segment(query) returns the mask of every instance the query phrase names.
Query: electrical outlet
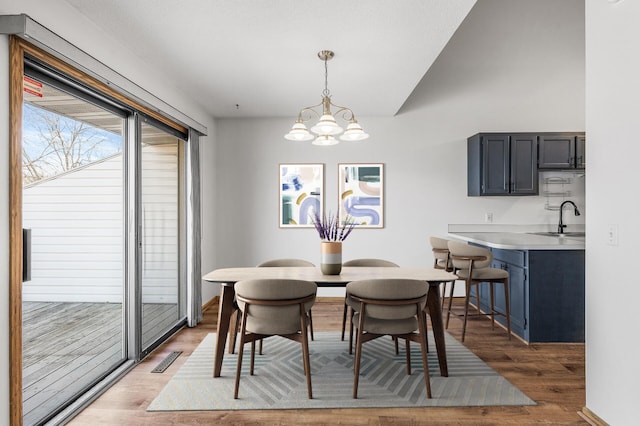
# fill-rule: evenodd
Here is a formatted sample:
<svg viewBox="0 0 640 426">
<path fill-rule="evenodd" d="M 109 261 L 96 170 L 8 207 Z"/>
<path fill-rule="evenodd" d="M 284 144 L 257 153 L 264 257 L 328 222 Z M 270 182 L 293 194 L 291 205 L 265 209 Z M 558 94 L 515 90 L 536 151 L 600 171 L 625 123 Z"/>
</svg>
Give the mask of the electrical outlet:
<svg viewBox="0 0 640 426">
<path fill-rule="evenodd" d="M 485 223 L 492 223 L 493 221 L 493 213 L 489 212 L 487 213 L 485 213 Z"/>
<path fill-rule="evenodd" d="M 617 246 L 618 244 L 618 225 L 616 224 L 610 224 L 608 225 L 607 238 L 607 243 L 608 245 Z"/>
</svg>

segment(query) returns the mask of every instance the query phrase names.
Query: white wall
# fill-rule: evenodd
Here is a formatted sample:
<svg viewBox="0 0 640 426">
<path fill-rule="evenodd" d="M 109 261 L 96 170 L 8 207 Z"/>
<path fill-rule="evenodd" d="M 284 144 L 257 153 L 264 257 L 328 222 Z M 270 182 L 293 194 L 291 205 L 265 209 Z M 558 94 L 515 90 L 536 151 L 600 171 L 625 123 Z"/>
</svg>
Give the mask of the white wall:
<svg viewBox="0 0 640 426">
<path fill-rule="evenodd" d="M 330 148 L 286 141 L 283 137 L 293 123 L 296 111 L 287 119 L 219 119 L 218 203 L 221 207 L 217 221 L 221 246 L 236 248 L 219 253 L 219 267 L 248 266 L 272 257 L 301 257 L 319 263 L 319 240 L 313 229 L 278 229 L 278 163 L 325 163 L 325 207 L 335 212 L 337 208 L 337 162 L 385 162 L 385 229 L 357 229 L 343 245 L 343 260 L 358 257 L 383 257 L 405 266 L 428 266 L 433 261 L 428 236 L 445 235 L 449 223 L 483 223 L 485 212 L 493 212 L 494 224 L 558 224 L 558 212 L 544 210 L 545 197 L 466 197 L 466 138 L 480 131 L 584 131 L 584 10 L 582 1 L 491 1 L 479 1 L 396 117 L 357 117 L 372 138 L 358 143 L 341 143 Z M 564 215 L 570 224 L 583 223 L 585 216 Z M 334 92 L 334 100 L 339 104 L 350 104 Z M 584 195 L 575 199 L 584 213 Z"/>
<path fill-rule="evenodd" d="M 637 302 L 640 296 L 637 277 L 633 279 L 640 239 L 637 159 L 640 154 L 638 139 L 640 84 L 640 3 L 632 0 L 624 0 L 616 4 L 602 0 L 587 0 L 586 5 L 586 57 L 587 84 L 586 111 L 588 140 L 587 154 L 590 159 L 587 190 L 587 277 L 586 368 L 587 408 L 613 426 L 638 424 L 637 404 L 640 397 L 637 380 L 640 376 L 640 367 L 637 354 Z M 614 246 L 607 244 L 608 227 L 611 223 L 618 226 L 619 244 Z"/>
<path fill-rule="evenodd" d="M 152 69 L 129 52 L 126 47 L 116 42 L 107 34 L 101 31 L 64 1 L 24 0 L 19 1 L 7 0 L 0 0 L 0 14 L 16 14 L 25 13 L 38 22 L 126 77 L 208 128 L 209 136 L 201 138 L 201 167 L 203 180 L 202 209 L 206 214 L 203 218 L 202 261 L 203 272 L 213 269 L 216 256 L 214 227 L 209 220 L 214 220 L 216 207 L 213 193 L 207 185 L 216 183 L 210 165 L 214 163 L 216 154 L 215 141 L 215 120 L 195 100 L 187 98 L 171 83 L 172 79 L 160 70 Z M 0 110 L 0 190 L 0 223 L 5 224 L 0 227 L 0 272 L 3 276 L 3 288 L 5 293 L 0 298 L 0 318 L 4 319 L 0 334 L 0 341 L 5 343 L 0 351 L 0 424 L 8 424 L 9 407 L 8 324 L 9 313 L 8 304 L 8 213 L 9 209 L 8 192 L 8 64 L 8 37 L 0 36 L 0 98 L 3 106 Z M 203 300 L 208 300 L 216 294 L 217 289 L 205 285 L 203 289 Z"/>
</svg>

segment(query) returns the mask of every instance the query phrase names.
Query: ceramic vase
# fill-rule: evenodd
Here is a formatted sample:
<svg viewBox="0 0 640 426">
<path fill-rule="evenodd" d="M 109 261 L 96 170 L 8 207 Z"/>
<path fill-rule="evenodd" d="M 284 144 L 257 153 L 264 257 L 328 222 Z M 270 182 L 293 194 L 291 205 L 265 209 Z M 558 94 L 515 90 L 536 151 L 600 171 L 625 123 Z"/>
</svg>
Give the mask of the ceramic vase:
<svg viewBox="0 0 640 426">
<path fill-rule="evenodd" d="M 338 241 L 322 241 L 321 244 L 321 263 L 320 261 L 321 272 L 325 275 L 339 275 L 342 267 L 342 242 Z"/>
</svg>

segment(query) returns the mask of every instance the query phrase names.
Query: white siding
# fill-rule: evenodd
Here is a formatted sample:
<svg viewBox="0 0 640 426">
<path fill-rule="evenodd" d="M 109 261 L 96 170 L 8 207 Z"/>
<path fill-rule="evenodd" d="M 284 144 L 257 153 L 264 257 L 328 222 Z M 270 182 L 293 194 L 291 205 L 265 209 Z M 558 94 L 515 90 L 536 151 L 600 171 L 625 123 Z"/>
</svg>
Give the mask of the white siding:
<svg viewBox="0 0 640 426">
<path fill-rule="evenodd" d="M 154 145 L 152 149 L 147 149 L 143 151 L 142 162 L 143 254 L 142 299 L 144 303 L 177 303 L 179 274 L 178 229 L 178 177 L 177 144 Z"/>
<path fill-rule="evenodd" d="M 123 179 L 122 156 L 118 155 L 106 160 L 27 187 L 23 192 L 23 227 L 32 229 L 32 280 L 23 284 L 23 297 L 25 301 L 69 301 L 121 303 L 123 294 L 123 246 Z M 160 253 L 157 246 L 177 240 L 177 227 L 173 225 L 177 216 L 176 202 L 177 196 L 177 149 L 165 146 L 145 147 L 143 156 L 149 176 L 160 185 L 146 185 L 145 198 L 148 202 L 143 215 L 147 232 L 144 259 L 154 272 L 143 276 L 144 295 L 159 295 L 142 299 L 144 303 L 176 302 L 177 252 Z M 167 230 L 165 218 L 171 218 Z"/>
</svg>

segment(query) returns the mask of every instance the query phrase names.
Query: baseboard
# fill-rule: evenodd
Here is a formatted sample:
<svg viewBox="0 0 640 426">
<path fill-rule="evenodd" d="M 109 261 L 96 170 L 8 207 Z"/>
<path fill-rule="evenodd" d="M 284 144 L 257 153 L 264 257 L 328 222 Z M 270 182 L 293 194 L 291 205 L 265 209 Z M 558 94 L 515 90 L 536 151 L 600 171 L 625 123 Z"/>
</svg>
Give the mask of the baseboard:
<svg viewBox="0 0 640 426">
<path fill-rule="evenodd" d="M 608 426 L 610 425 L 585 406 L 577 414 L 591 425 L 594 426 Z"/>
<path fill-rule="evenodd" d="M 316 298 L 316 302 L 330 302 L 343 301 L 344 299 L 344 297 L 340 297 L 332 296 L 331 297 L 327 296 L 328 297 L 318 297 Z"/>
<path fill-rule="evenodd" d="M 202 310 L 203 312 L 207 311 L 210 308 L 219 305 L 219 296 L 216 296 L 210 300 L 204 304 L 203 303 Z"/>
</svg>

